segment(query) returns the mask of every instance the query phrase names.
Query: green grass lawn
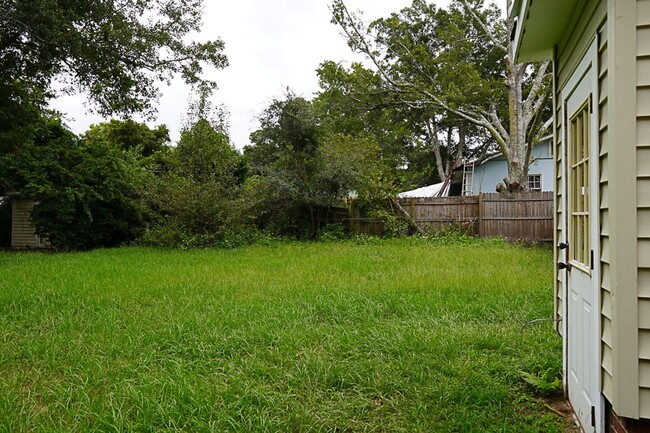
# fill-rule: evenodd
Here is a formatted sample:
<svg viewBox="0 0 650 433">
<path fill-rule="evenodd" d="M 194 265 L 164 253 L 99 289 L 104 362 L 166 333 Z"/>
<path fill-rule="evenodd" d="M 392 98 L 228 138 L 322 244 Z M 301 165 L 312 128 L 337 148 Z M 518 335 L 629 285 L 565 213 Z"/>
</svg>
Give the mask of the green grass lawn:
<svg viewBox="0 0 650 433">
<path fill-rule="evenodd" d="M 136 247 L 80 253 L 52 254 L 0 252 L 0 432 L 56 431 L 327 432 L 562 432 L 564 419 L 549 411 L 522 379 L 520 371 L 537 372 L 561 370 L 561 342 L 549 321 L 526 328 L 519 338 L 522 323 L 552 314 L 552 253 L 549 249 L 517 247 L 494 241 L 450 245 L 412 240 L 391 240 L 362 245 L 351 243 L 292 243 L 227 250 L 171 251 Z"/>
</svg>

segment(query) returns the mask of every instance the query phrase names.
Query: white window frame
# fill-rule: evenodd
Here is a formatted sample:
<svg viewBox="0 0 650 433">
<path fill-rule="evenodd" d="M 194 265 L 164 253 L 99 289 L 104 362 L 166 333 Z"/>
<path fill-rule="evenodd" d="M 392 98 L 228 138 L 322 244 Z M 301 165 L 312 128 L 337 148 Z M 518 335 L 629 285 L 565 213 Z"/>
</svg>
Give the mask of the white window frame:
<svg viewBox="0 0 650 433">
<path fill-rule="evenodd" d="M 527 175 L 527 186 L 530 191 L 539 191 L 539 192 L 543 191 L 543 175 L 540 173 L 533 173 Z M 531 188 L 531 177 L 533 177 L 534 176 L 539 176 L 539 188 L 534 188 L 536 189 Z"/>
</svg>

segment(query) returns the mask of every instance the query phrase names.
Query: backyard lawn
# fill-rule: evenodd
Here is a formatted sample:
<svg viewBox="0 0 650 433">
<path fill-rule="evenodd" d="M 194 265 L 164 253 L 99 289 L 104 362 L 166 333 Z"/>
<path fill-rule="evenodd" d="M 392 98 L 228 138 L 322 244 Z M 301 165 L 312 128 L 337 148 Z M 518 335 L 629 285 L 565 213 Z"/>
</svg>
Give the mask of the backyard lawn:
<svg viewBox="0 0 650 433">
<path fill-rule="evenodd" d="M 561 371 L 561 342 L 550 322 L 540 322 L 519 331 L 527 320 L 552 317 L 552 250 L 515 246 L 496 241 L 431 242 L 405 239 L 367 242 L 291 243 L 226 250 L 173 251 L 135 247 L 79 253 L 51 254 L 0 252 L 0 432 L 57 431 L 192 432 L 564 432 L 565 420 L 546 407 L 544 401 L 522 378 L 522 372 L 552 376 Z"/>
</svg>

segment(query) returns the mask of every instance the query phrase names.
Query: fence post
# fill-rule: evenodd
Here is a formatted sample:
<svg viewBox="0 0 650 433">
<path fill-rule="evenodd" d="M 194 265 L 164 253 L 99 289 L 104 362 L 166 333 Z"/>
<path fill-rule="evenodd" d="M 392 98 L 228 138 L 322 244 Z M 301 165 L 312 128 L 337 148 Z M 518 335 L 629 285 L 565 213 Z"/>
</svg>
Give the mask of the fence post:
<svg viewBox="0 0 650 433">
<path fill-rule="evenodd" d="M 483 193 L 479 193 L 478 198 L 478 217 L 479 221 L 478 234 L 479 238 L 484 236 L 484 219 L 483 198 Z"/>
<path fill-rule="evenodd" d="M 411 212 L 411 217 L 415 220 L 416 215 L 415 210 L 415 203 L 416 199 L 415 198 L 411 198 L 410 208 Z"/>
</svg>

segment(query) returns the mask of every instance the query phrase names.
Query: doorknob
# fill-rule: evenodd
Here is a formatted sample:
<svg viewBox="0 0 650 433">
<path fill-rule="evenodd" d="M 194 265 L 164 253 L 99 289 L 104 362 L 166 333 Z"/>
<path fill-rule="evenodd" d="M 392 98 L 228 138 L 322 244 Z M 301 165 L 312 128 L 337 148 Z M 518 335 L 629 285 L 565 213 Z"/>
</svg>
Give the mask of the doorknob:
<svg viewBox="0 0 650 433">
<path fill-rule="evenodd" d="M 564 250 L 568 248 L 569 247 L 568 243 L 561 242 L 558 246 L 558 247 L 560 250 Z"/>
<path fill-rule="evenodd" d="M 570 263 L 559 262 L 558 261 L 557 266 L 559 270 L 563 270 L 565 269 L 568 271 L 570 271 L 572 266 L 571 265 Z"/>
</svg>

